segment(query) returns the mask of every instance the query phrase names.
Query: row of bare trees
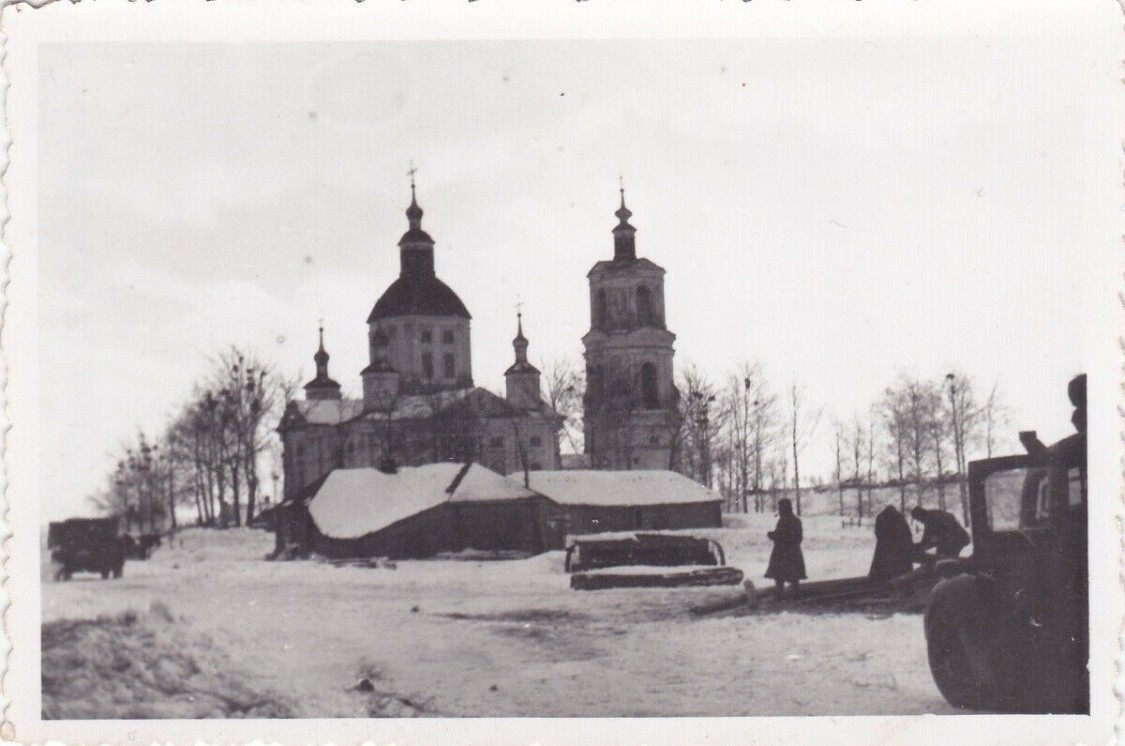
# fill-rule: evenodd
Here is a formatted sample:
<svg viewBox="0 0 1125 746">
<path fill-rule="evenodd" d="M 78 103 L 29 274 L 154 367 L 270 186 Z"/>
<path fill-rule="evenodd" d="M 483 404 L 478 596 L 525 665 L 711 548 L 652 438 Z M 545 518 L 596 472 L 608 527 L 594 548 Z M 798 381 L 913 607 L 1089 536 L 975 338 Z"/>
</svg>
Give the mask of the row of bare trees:
<svg viewBox="0 0 1125 746">
<path fill-rule="evenodd" d="M 773 512 L 780 496 L 791 497 L 799 514 L 809 486 L 823 491 L 827 482 L 836 487 L 839 513 L 861 521 L 872 514 L 875 488 L 893 488 L 903 509 L 912 504 L 933 504 L 942 509 L 958 506 L 967 520 L 968 508 L 966 473 L 969 458 L 992 455 L 1006 414 L 997 384 L 984 395 L 973 376 L 957 370 L 936 381 L 901 373 L 867 409 L 848 418 L 836 418 L 829 445 L 835 454 L 835 470 L 828 480 L 809 478 L 803 469 L 810 444 L 816 443 L 825 417 L 825 406 L 812 401 L 800 381 L 792 381 L 781 389 L 773 387 L 762 362 L 748 360 L 718 381 L 691 364 L 678 371 L 680 429 L 674 435 L 671 467 L 723 493 L 729 512 Z M 580 367 L 564 360 L 545 363 L 544 396 L 564 417 L 564 449 L 582 453 L 582 404 L 583 378 Z"/>
<path fill-rule="evenodd" d="M 967 521 L 969 512 L 966 476 L 969 455 L 993 456 L 999 428 L 1006 418 L 997 383 L 992 386 L 987 396 L 981 397 L 973 377 L 962 372 L 951 372 L 939 381 L 918 378 L 904 374 L 886 388 L 874 411 L 883 432 L 886 464 L 898 489 L 901 507 L 906 506 L 910 492 L 913 501 L 922 504 L 932 495 L 936 495 L 936 505 L 943 510 L 950 507 L 949 487 L 955 487 L 958 505 Z"/>
<path fill-rule="evenodd" d="M 116 468 L 101 493 L 91 498 L 100 511 L 124 516 L 127 530 L 154 531 L 177 527 L 176 507 L 184 505 L 194 507 L 197 524 L 209 526 L 241 525 L 256 516 L 264 497 L 262 475 L 277 458 L 277 443 L 273 433 L 282 410 L 295 385 L 248 352 L 233 347 L 214 358 L 211 371 L 195 388 L 191 396 L 156 438 L 139 431 L 134 442 L 122 444 Z"/>
</svg>

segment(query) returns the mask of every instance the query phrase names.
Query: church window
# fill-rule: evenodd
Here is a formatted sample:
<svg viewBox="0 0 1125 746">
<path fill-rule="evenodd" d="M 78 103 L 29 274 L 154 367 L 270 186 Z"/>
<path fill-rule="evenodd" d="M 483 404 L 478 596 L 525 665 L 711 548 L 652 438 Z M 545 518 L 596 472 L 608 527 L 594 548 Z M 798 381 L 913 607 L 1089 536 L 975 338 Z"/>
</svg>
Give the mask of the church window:
<svg viewBox="0 0 1125 746">
<path fill-rule="evenodd" d="M 641 379 L 642 397 L 645 408 L 654 409 L 659 407 L 659 396 L 657 382 L 657 374 L 656 367 L 652 362 L 647 362 L 642 365 L 641 372 Z"/>
<path fill-rule="evenodd" d="M 651 293 L 648 287 L 644 286 L 640 286 L 637 290 L 636 295 L 636 306 L 638 322 L 642 325 L 647 325 L 653 322 L 652 301 Z"/>
<path fill-rule="evenodd" d="M 428 329 L 421 330 L 421 343 L 432 343 L 432 330 Z"/>
<path fill-rule="evenodd" d="M 606 292 L 604 288 L 598 290 L 596 294 L 595 313 L 595 326 L 604 326 L 607 322 L 607 316 L 608 314 Z"/>
<path fill-rule="evenodd" d="M 452 330 L 445 330 L 442 334 L 442 340 L 444 344 L 452 344 L 454 341 L 454 335 Z"/>
<path fill-rule="evenodd" d="M 423 352 L 421 358 L 423 374 L 424 378 L 431 379 L 434 377 L 434 366 L 432 353 L 428 352 Z"/>
<path fill-rule="evenodd" d="M 542 444 L 542 439 L 538 436 L 532 436 L 530 439 L 530 445 L 533 447 L 540 447 Z"/>
<path fill-rule="evenodd" d="M 495 436 L 489 439 L 489 446 L 496 448 L 504 446 L 504 441 L 502 437 Z"/>
<path fill-rule="evenodd" d="M 455 378 L 455 358 L 453 353 L 445 353 L 443 359 L 443 376 L 448 379 Z"/>
</svg>

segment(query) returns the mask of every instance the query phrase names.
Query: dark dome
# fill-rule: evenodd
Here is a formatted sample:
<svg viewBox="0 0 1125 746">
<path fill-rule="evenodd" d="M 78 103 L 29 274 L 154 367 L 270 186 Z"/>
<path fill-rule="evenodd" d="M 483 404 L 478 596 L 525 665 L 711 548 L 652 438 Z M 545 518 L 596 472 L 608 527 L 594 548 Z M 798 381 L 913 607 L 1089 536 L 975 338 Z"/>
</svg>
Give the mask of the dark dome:
<svg viewBox="0 0 1125 746">
<path fill-rule="evenodd" d="M 395 280 L 387 289 L 375 304 L 366 322 L 371 323 L 382 319 L 405 315 L 450 316 L 471 319 L 470 314 L 461 300 L 451 288 L 435 276 L 426 274 L 406 274 Z"/>
</svg>

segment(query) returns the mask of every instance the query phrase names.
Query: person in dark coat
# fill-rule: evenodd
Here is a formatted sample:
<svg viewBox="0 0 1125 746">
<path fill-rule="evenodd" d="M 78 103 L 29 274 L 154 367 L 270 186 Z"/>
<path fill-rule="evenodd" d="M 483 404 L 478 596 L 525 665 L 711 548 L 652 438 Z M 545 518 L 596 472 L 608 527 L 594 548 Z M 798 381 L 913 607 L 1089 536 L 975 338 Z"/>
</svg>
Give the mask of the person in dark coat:
<svg viewBox="0 0 1125 746">
<path fill-rule="evenodd" d="M 794 595 L 799 595 L 799 582 L 806 577 L 805 565 L 800 546 L 803 539 L 802 521 L 794 514 L 791 501 L 784 497 L 778 503 L 779 518 L 774 531 L 767 534 L 774 543 L 765 577 L 775 580 L 778 601 L 782 599 L 785 581 L 790 583 Z"/>
<path fill-rule="evenodd" d="M 920 562 L 930 563 L 934 559 L 925 554 L 928 549 L 936 548 L 936 559 L 950 559 L 958 557 L 960 553 L 971 541 L 971 537 L 952 514 L 946 511 L 924 509 L 920 505 L 911 510 L 911 517 L 923 524 L 924 528 L 922 540 L 914 547 Z"/>
<path fill-rule="evenodd" d="M 882 582 L 909 572 L 913 569 L 914 544 L 912 533 L 904 515 L 892 505 L 888 506 L 876 516 L 875 526 L 876 546 L 869 574 L 871 581 Z"/>
</svg>

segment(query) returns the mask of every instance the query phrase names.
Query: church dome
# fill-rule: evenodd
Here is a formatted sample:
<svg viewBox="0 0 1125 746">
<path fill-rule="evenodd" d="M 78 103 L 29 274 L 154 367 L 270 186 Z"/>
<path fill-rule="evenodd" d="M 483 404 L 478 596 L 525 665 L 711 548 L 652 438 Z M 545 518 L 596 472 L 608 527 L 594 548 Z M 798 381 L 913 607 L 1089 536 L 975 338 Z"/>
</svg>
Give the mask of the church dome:
<svg viewBox="0 0 1125 746">
<path fill-rule="evenodd" d="M 466 307 L 454 291 L 434 275 L 420 274 L 404 274 L 394 281 L 376 302 L 366 322 L 371 323 L 388 318 L 411 315 L 457 317 L 467 319 L 471 317 Z"/>
</svg>

